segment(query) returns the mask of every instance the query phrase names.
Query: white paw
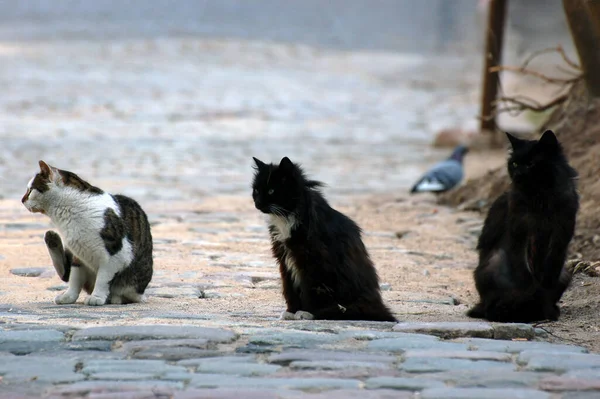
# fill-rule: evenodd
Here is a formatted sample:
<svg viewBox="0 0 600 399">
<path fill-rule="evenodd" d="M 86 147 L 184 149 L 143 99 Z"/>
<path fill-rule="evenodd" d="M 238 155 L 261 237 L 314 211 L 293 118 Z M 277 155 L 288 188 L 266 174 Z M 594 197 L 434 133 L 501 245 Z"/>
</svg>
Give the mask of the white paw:
<svg viewBox="0 0 600 399">
<path fill-rule="evenodd" d="M 295 320 L 295 314 L 287 311 L 287 310 L 283 312 L 280 317 L 280 320 Z"/>
<path fill-rule="evenodd" d="M 314 315 L 308 312 L 304 311 L 297 311 L 294 317 L 297 320 L 312 320 L 314 319 Z"/>
<path fill-rule="evenodd" d="M 105 304 L 106 302 L 106 297 L 101 297 L 94 295 L 90 295 L 89 297 L 85 299 L 84 304 L 90 306 L 101 306 Z"/>
<path fill-rule="evenodd" d="M 68 291 L 58 295 L 54 298 L 54 302 L 57 304 L 72 304 L 76 302 L 78 298 L 78 294 L 75 294 Z"/>
</svg>

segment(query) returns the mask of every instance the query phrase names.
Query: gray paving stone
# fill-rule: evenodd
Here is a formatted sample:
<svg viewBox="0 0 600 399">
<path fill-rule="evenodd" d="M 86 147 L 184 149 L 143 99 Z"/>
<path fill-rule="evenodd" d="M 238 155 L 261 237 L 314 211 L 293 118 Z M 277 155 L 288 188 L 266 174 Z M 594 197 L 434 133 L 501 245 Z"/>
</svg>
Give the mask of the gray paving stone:
<svg viewBox="0 0 600 399">
<path fill-rule="evenodd" d="M 291 369 L 306 370 L 343 370 L 355 368 L 372 369 L 388 369 L 392 366 L 390 363 L 370 362 L 354 361 L 344 360 L 346 361 L 323 360 L 319 360 L 315 361 L 294 361 L 288 365 Z"/>
<path fill-rule="evenodd" d="M 131 359 L 152 359 L 170 361 L 177 361 L 185 359 L 189 359 L 205 357 L 215 357 L 220 352 L 213 350 L 198 349 L 187 347 L 162 347 L 160 348 L 151 348 L 135 352 L 131 354 Z"/>
<path fill-rule="evenodd" d="M 152 391 L 156 398 L 162 395 L 171 395 L 176 390 L 184 389 L 184 383 L 176 381 L 148 380 L 124 381 L 102 380 L 94 380 L 92 381 L 80 381 L 69 385 L 56 387 L 49 389 L 48 394 L 63 397 L 80 397 L 91 396 L 91 394 L 112 394 L 112 397 L 117 397 L 114 392 L 141 391 Z"/>
<path fill-rule="evenodd" d="M 90 359 L 115 360 L 124 359 L 126 354 L 121 352 L 86 350 L 72 350 L 61 348 L 54 350 L 37 352 L 26 355 L 26 357 L 32 357 L 57 358 L 74 360 L 80 362 Z"/>
<path fill-rule="evenodd" d="M 86 376 L 74 372 L 77 362 L 72 359 L 64 359 L 51 357 L 27 356 L 19 356 L 11 359 L 10 362 L 0 362 L 0 373 L 3 377 L 3 382 L 7 383 L 25 381 L 33 381 L 53 383 L 68 383 L 83 380 Z"/>
<path fill-rule="evenodd" d="M 578 369 L 569 371 L 562 375 L 565 377 L 571 378 L 590 379 L 596 379 L 600 380 L 600 368 L 597 368 L 593 369 Z"/>
<path fill-rule="evenodd" d="M 118 372 L 129 373 L 147 373 L 155 376 L 159 376 L 169 372 L 183 372 L 187 370 L 184 367 L 171 365 L 159 360 L 124 360 L 102 359 L 91 359 L 85 361 L 81 372 L 88 375 L 110 372 L 120 373 Z"/>
<path fill-rule="evenodd" d="M 62 332 L 54 330 L 47 330 L 42 329 L 38 330 L 0 330 L 0 343 L 13 342 L 58 342 L 64 340 L 64 335 Z"/>
<path fill-rule="evenodd" d="M 377 390 L 341 390 L 336 389 L 323 392 L 313 393 L 307 393 L 299 391 L 287 391 L 279 393 L 280 399 L 361 399 L 412 399 L 413 397 L 412 392 L 405 392 L 394 390 L 383 389 Z"/>
<path fill-rule="evenodd" d="M 193 389 L 182 392 L 177 392 L 173 395 L 173 399 L 280 399 L 285 398 L 283 391 L 271 389 L 226 388 L 228 389 Z"/>
<path fill-rule="evenodd" d="M 209 358 L 205 358 L 187 359 L 177 362 L 178 365 L 186 367 L 197 367 L 208 362 L 219 360 L 223 362 L 232 363 L 249 363 L 256 362 L 256 357 L 251 355 L 246 355 L 244 356 L 225 356 Z"/>
<path fill-rule="evenodd" d="M 302 351 L 296 350 L 284 351 L 286 352 L 271 355 L 267 359 L 268 362 L 282 365 L 287 365 L 294 361 L 323 361 L 323 360 L 344 362 L 344 361 L 367 362 L 388 363 L 392 363 L 398 360 L 395 356 L 378 354 L 354 352 L 333 351 L 321 350 L 306 350 Z"/>
<path fill-rule="evenodd" d="M 112 343 L 108 341 L 77 341 L 75 342 L 68 342 L 63 344 L 63 348 L 73 351 L 110 351 L 112 348 Z"/>
<path fill-rule="evenodd" d="M 167 298 L 171 299 L 174 298 L 201 298 L 200 290 L 195 287 L 184 286 L 182 287 L 162 287 L 150 288 L 146 290 L 146 295 L 154 297 Z"/>
<path fill-rule="evenodd" d="M 492 338 L 494 331 L 491 324 L 483 322 L 404 322 L 396 324 L 393 328 L 394 331 L 412 333 L 424 333 L 433 335 L 447 339 L 461 337 L 471 337 Z"/>
<path fill-rule="evenodd" d="M 155 325 L 143 325 L 139 326 L 92 327 L 77 331 L 73 336 L 73 341 L 84 340 L 136 340 L 177 339 L 205 339 L 211 342 L 227 343 L 231 342 L 237 338 L 237 334 L 227 330 L 222 329 L 193 326 Z"/>
<path fill-rule="evenodd" d="M 434 358 L 430 357 L 424 358 L 416 358 L 412 357 L 405 360 L 399 367 L 406 372 L 415 373 L 420 373 L 439 372 L 455 370 L 476 370 L 485 369 L 491 371 L 511 371 L 516 369 L 516 365 L 509 363 L 484 360 L 457 359 L 449 358 Z"/>
<path fill-rule="evenodd" d="M 595 354 L 573 353 L 566 353 L 558 354 L 536 354 L 529 356 L 525 369 L 535 371 L 547 371 L 562 372 L 574 369 L 585 369 L 600 368 L 600 355 Z"/>
<path fill-rule="evenodd" d="M 213 360 L 199 364 L 196 368 L 196 373 L 204 373 L 221 374 L 245 376 L 259 376 L 272 374 L 281 369 L 281 366 L 266 364 L 237 362 L 224 362 L 217 359 L 211 359 Z"/>
<path fill-rule="evenodd" d="M 461 351 L 467 350 L 468 346 L 466 344 L 451 342 L 440 341 L 435 337 L 423 335 L 417 335 L 413 337 L 409 336 L 402 336 L 397 338 L 381 339 L 370 341 L 367 345 L 367 349 L 375 351 L 398 352 L 402 352 L 413 349 L 423 349 L 446 350 L 452 351 L 456 350 Z"/>
<path fill-rule="evenodd" d="M 421 398 L 424 399 L 509 399 L 550 399 L 551 395 L 545 392 L 531 389 L 505 389 L 483 388 L 432 388 L 421 391 Z"/>
<path fill-rule="evenodd" d="M 195 374 L 194 374 L 190 372 L 168 372 L 161 376 L 161 380 L 174 381 L 178 381 L 187 382 L 191 380 Z"/>
<path fill-rule="evenodd" d="M 542 379 L 553 374 L 547 373 L 543 373 L 523 371 L 509 371 L 495 370 L 492 373 L 484 369 L 479 370 L 460 370 L 416 375 L 415 378 L 419 378 L 434 379 L 446 382 L 457 387 L 505 388 L 516 388 L 537 387 L 538 382 Z"/>
<path fill-rule="evenodd" d="M 499 340 L 509 340 L 517 338 L 531 340 L 535 338 L 536 334 L 534 327 L 528 324 L 522 323 L 507 323 L 505 324 L 499 324 L 493 325 L 493 338 Z"/>
<path fill-rule="evenodd" d="M 57 348 L 58 344 L 56 341 L 34 341 L 30 342 L 26 341 L 10 341 L 0 343 L 0 351 L 9 352 L 16 355 L 26 355 L 32 353 L 44 352 L 49 351 L 53 351 Z"/>
<path fill-rule="evenodd" d="M 192 387 L 209 388 L 236 387 L 259 388 L 271 388 L 290 389 L 313 390 L 338 389 L 358 389 L 362 383 L 358 380 L 334 378 L 255 378 L 223 375 L 219 374 L 198 374 L 188 383 Z"/>
<path fill-rule="evenodd" d="M 402 377 L 375 377 L 365 380 L 365 389 L 378 389 L 385 388 L 401 390 L 418 391 L 428 388 L 445 387 L 444 383 L 438 380 L 421 379 Z"/>
<path fill-rule="evenodd" d="M 512 360 L 512 356 L 508 353 L 480 351 L 457 351 L 431 350 L 426 349 L 422 350 L 408 350 L 403 355 L 404 359 L 411 358 L 453 358 L 460 359 L 483 360 L 488 360 L 508 362 Z"/>
<path fill-rule="evenodd" d="M 397 338 L 399 333 L 387 331 L 359 330 L 347 330 L 345 331 L 341 331 L 338 333 L 340 337 L 345 338 L 353 338 L 357 340 L 364 341 L 369 341 L 377 339 L 392 338 Z"/>
<path fill-rule="evenodd" d="M 11 274 L 23 277 L 37 277 L 41 275 L 43 273 L 50 270 L 49 268 L 39 267 L 29 267 L 25 268 L 18 268 L 12 269 L 10 270 Z"/>
<path fill-rule="evenodd" d="M 249 344 L 244 346 L 238 347 L 235 350 L 236 353 L 245 354 L 267 354 L 277 352 L 277 348 L 270 346 L 266 346 L 251 344 Z"/>
<path fill-rule="evenodd" d="M 516 353 L 526 350 L 534 350 L 557 351 L 568 353 L 586 353 L 587 349 L 578 346 L 561 344 L 555 344 L 546 342 L 530 341 L 509 341 L 488 339 L 476 338 L 459 338 L 453 341 L 466 344 L 471 348 L 480 350 L 501 352 Z"/>
<path fill-rule="evenodd" d="M 80 351 L 92 351 L 107 352 L 111 350 L 111 343 L 107 341 L 96 341 L 86 342 L 82 341 L 74 343 L 70 342 L 42 341 L 11 341 L 9 342 L 0 343 L 0 351 L 4 351 L 19 355 L 37 354 L 43 356 L 49 356 L 49 353 L 58 354 L 58 353 L 69 352 L 77 353 Z"/>
<path fill-rule="evenodd" d="M 160 340 L 153 340 L 131 341 L 123 342 L 118 349 L 130 353 L 149 349 L 168 348 L 175 348 L 180 347 L 198 349 L 206 349 L 209 341 L 206 339 L 164 339 Z"/>
<path fill-rule="evenodd" d="M 47 288 L 46 289 L 50 291 L 63 291 L 67 289 L 68 287 L 68 285 L 66 284 L 56 284 L 58 285 L 54 285 Z"/>
<path fill-rule="evenodd" d="M 552 356 L 559 357 L 563 355 L 571 353 L 572 352 L 566 352 L 559 350 L 551 350 L 535 349 L 533 350 L 525 350 L 519 353 L 517 357 L 517 363 L 523 366 L 527 364 L 533 357 L 546 356 Z"/>
<path fill-rule="evenodd" d="M 154 373 L 134 372 L 108 372 L 93 373 L 89 378 L 95 380 L 113 380 L 118 381 L 141 380 L 151 380 L 158 376 Z"/>
<path fill-rule="evenodd" d="M 579 392 L 575 391 L 576 392 L 562 392 L 561 395 L 561 399 L 598 399 L 599 395 L 598 396 L 598 392 L 594 391 L 583 392 Z"/>
<path fill-rule="evenodd" d="M 595 391 L 600 398 L 600 379 L 596 378 L 590 379 L 586 378 L 582 378 L 562 376 L 551 376 L 540 381 L 539 388 L 548 391 L 560 392 L 561 391 Z"/>
<path fill-rule="evenodd" d="M 296 331 L 268 331 L 261 334 L 256 334 L 250 337 L 249 344 L 277 346 L 282 345 L 286 347 L 308 348 L 315 347 L 326 344 L 330 344 L 340 340 L 340 337 L 335 334 L 330 334 Z"/>
<path fill-rule="evenodd" d="M 256 363 L 254 356 L 237 356 L 235 357 L 227 356 L 217 357 L 199 359 L 192 359 L 181 361 L 177 364 L 187 367 L 195 367 L 197 373 L 227 374 L 231 375 L 250 376 L 256 376 L 272 374 L 281 369 L 281 366 L 269 364 Z"/>
</svg>

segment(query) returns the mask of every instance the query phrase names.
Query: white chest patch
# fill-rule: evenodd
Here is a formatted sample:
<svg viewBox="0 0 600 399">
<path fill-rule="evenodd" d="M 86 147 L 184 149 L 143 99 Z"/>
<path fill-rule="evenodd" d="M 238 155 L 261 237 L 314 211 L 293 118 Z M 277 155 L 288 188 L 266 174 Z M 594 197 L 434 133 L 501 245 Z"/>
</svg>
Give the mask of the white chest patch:
<svg viewBox="0 0 600 399">
<path fill-rule="evenodd" d="M 286 268 L 291 275 L 294 286 L 298 287 L 300 284 L 301 277 L 294 258 L 285 245 L 285 241 L 290 238 L 292 229 L 296 226 L 297 222 L 294 216 L 287 217 L 287 218 L 279 216 L 270 215 L 269 222 L 273 230 L 273 239 L 283 244 L 284 252 L 283 260 Z"/>
<path fill-rule="evenodd" d="M 284 217 L 272 215 L 269 215 L 269 221 L 270 225 L 274 230 L 274 238 L 275 240 L 283 243 L 284 242 L 291 237 L 291 230 L 295 227 L 297 222 L 294 216 Z"/>
</svg>

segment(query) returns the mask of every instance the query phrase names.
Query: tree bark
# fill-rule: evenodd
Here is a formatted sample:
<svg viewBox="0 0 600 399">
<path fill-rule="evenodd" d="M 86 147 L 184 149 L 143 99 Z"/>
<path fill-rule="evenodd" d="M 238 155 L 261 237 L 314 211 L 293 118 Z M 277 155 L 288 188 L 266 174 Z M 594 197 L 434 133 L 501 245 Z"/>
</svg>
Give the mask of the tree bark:
<svg viewBox="0 0 600 399">
<path fill-rule="evenodd" d="M 578 0 L 563 0 L 563 6 L 567 19 L 570 30 L 580 61 L 588 91 L 594 97 L 600 97 L 600 33 L 598 29 L 600 26 L 600 21 L 598 18 L 598 8 L 600 8 L 597 0 Z"/>
<path fill-rule="evenodd" d="M 586 0 L 585 3 L 589 11 L 591 19 L 595 27 L 596 33 L 598 35 L 600 35 L 600 0 Z"/>
<path fill-rule="evenodd" d="M 481 122 L 480 127 L 481 131 L 486 131 L 494 135 L 496 127 L 495 115 L 496 107 L 495 102 L 497 94 L 499 81 L 499 71 L 491 72 L 490 69 L 500 65 L 501 59 L 508 0 L 493 0 L 489 2 L 487 27 L 486 32 L 486 44 L 484 61 L 483 82 L 483 87 L 481 103 Z"/>
</svg>

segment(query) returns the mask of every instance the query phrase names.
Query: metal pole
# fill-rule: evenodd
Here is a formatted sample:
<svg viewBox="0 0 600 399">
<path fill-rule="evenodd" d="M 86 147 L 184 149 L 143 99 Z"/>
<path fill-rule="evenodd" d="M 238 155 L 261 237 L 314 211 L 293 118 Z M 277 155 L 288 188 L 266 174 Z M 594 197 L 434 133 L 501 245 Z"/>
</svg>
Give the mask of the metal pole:
<svg viewBox="0 0 600 399">
<path fill-rule="evenodd" d="M 497 95 L 499 80 L 499 72 L 490 72 L 490 68 L 498 66 L 501 60 L 503 40 L 508 0 L 490 0 L 488 8 L 488 20 L 486 34 L 486 44 L 484 61 L 483 82 L 483 87 L 481 107 L 481 121 L 480 128 L 482 132 L 487 131 L 492 134 L 495 131 L 496 123 L 494 115 L 496 108 L 495 102 Z"/>
</svg>

